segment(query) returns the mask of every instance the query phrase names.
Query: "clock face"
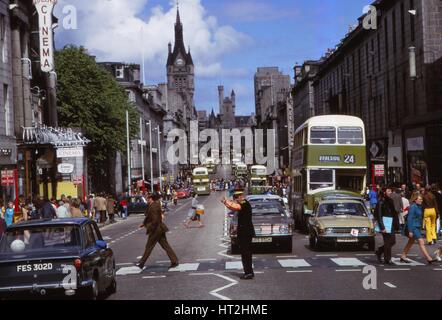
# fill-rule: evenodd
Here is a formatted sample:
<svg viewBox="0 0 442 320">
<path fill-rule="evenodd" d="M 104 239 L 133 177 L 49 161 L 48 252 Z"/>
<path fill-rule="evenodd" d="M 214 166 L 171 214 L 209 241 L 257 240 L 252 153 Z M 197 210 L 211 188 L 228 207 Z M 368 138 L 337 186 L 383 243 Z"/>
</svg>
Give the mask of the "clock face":
<svg viewBox="0 0 442 320">
<path fill-rule="evenodd" d="M 176 65 L 179 66 L 183 66 L 184 64 L 184 62 L 181 58 L 176 60 Z"/>
</svg>

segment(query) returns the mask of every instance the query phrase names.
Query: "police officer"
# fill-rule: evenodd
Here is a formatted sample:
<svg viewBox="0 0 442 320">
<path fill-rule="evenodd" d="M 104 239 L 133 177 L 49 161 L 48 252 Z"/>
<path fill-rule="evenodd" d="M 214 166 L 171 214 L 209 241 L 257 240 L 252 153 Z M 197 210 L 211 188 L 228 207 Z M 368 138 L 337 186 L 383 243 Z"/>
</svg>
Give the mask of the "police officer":
<svg viewBox="0 0 442 320">
<path fill-rule="evenodd" d="M 252 209 L 250 203 L 245 199 L 244 190 L 236 190 L 233 197 L 234 201 L 229 201 L 224 198 L 221 202 L 229 209 L 235 212 L 238 212 L 238 221 L 237 238 L 241 255 L 244 271 L 244 275 L 240 278 L 243 280 L 252 280 L 254 277 L 252 262 L 252 249 L 251 251 L 252 240 L 255 235 L 255 230 L 252 221 Z"/>
</svg>

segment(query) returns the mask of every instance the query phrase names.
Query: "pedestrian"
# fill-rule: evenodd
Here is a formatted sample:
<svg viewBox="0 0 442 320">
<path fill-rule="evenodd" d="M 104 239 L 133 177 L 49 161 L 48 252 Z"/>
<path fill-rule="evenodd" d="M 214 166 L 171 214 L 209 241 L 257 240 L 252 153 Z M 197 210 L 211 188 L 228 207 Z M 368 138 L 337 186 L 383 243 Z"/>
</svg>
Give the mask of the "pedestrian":
<svg viewBox="0 0 442 320">
<path fill-rule="evenodd" d="M 405 198 L 409 200 L 411 197 L 411 193 L 407 185 L 406 184 L 402 184 L 401 186 L 401 190 L 404 194 Z"/>
<path fill-rule="evenodd" d="M 439 187 L 437 184 L 433 184 L 432 187 L 432 192 L 435 197 L 437 205 L 438 210 L 437 214 L 436 227 L 436 236 L 440 235 L 441 225 L 442 205 L 442 195 L 440 191 Z"/>
<path fill-rule="evenodd" d="M 148 207 L 144 221 L 140 228 L 146 228 L 146 234 L 149 236 L 146 244 L 145 251 L 140 261 L 135 265 L 142 269 L 143 269 L 146 262 L 157 243 L 165 250 L 171 262 L 170 268 L 174 268 L 178 266 L 179 262 L 177 257 L 175 253 L 169 244 L 167 240 L 166 234 L 169 230 L 162 220 L 162 214 L 161 205 L 158 196 L 154 195 L 150 195 L 148 198 Z"/>
<path fill-rule="evenodd" d="M 370 208 L 373 214 L 374 214 L 374 212 L 378 202 L 378 194 L 374 185 L 371 185 L 371 187 L 368 193 L 368 199 L 370 203 Z"/>
<path fill-rule="evenodd" d="M 243 190 L 237 190 L 234 194 L 234 201 L 229 201 L 225 198 L 221 201 L 228 209 L 238 213 L 237 239 L 241 255 L 244 272 L 244 276 L 240 276 L 242 280 L 251 280 L 254 278 L 254 274 L 252 262 L 252 240 L 255 235 L 255 231 L 252 220 L 252 208 L 249 202 L 245 198 Z"/>
<path fill-rule="evenodd" d="M 406 193 L 402 190 L 401 196 L 402 202 L 402 211 L 401 211 L 399 216 L 400 228 L 401 232 L 403 232 L 405 231 L 406 217 L 407 216 L 409 211 L 410 203 L 407 197 L 406 198 Z"/>
<path fill-rule="evenodd" d="M 398 188 L 393 188 L 392 191 L 391 198 L 393 201 L 394 206 L 396 211 L 398 215 L 398 220 L 400 223 L 401 214 L 403 211 L 403 204 L 402 197 L 400 193 L 400 189 Z M 398 228 L 401 230 L 403 229 Z"/>
<path fill-rule="evenodd" d="M 427 186 L 424 193 L 423 198 L 424 218 L 426 233 L 426 239 L 428 245 L 432 245 L 436 244 L 437 240 L 436 229 L 436 221 L 438 214 L 438 206 L 436 200 L 436 198 L 431 191 L 431 187 Z"/>
<path fill-rule="evenodd" d="M 96 219 L 97 223 L 105 223 L 106 221 L 106 200 L 102 195 L 102 193 L 100 193 L 94 200 L 94 206 L 96 214 Z"/>
<path fill-rule="evenodd" d="M 9 201 L 7 206 L 5 210 L 4 219 L 7 226 L 9 226 L 13 224 L 14 223 L 13 218 L 14 220 L 14 203 L 11 201 Z"/>
<path fill-rule="evenodd" d="M 109 219 L 111 224 L 115 223 L 115 200 L 113 196 L 112 195 L 108 195 L 107 200 L 106 206 L 107 208 L 107 212 L 109 216 Z"/>
<path fill-rule="evenodd" d="M 184 225 L 185 225 L 186 228 L 189 228 L 191 223 L 195 221 L 197 221 L 199 224 L 199 228 L 205 227 L 204 226 L 201 221 L 201 217 L 198 213 L 197 211 L 199 203 L 197 199 L 198 197 L 199 196 L 195 193 L 194 192 L 191 205 L 191 209 L 190 207 L 187 219 L 188 218 Z"/>
<path fill-rule="evenodd" d="M 19 196 L 19 205 L 20 215 L 17 217 L 16 222 L 20 222 L 29 220 L 30 210 L 29 212 L 29 207 L 27 201 L 26 202 L 23 195 Z"/>
<path fill-rule="evenodd" d="M 173 188 L 172 194 L 173 202 L 176 208 L 178 201 L 177 191 L 174 189 Z"/>
<path fill-rule="evenodd" d="M 0 238 L 1 240 L 2 236 L 6 230 L 7 229 L 7 225 L 1 214 L 1 205 L 0 208 Z"/>
<path fill-rule="evenodd" d="M 121 214 L 123 220 L 125 220 L 127 219 L 128 211 L 128 200 L 124 194 L 123 197 L 121 201 L 120 200 L 120 205 L 122 209 Z"/>
<path fill-rule="evenodd" d="M 49 219 L 49 220 L 58 218 L 57 217 L 56 212 L 52 204 L 49 200 L 48 198 L 45 198 L 42 204 L 40 211 L 40 215 L 42 219 Z"/>
<path fill-rule="evenodd" d="M 384 263 L 391 266 L 392 248 L 396 242 L 395 232 L 399 229 L 399 225 L 398 212 L 396 212 L 394 204 L 391 198 L 392 192 L 392 188 L 387 188 L 385 191 L 381 192 L 381 196 L 378 202 L 377 206 L 375 210 L 375 216 L 381 231 L 384 243 L 385 244 L 377 249 L 376 254 L 379 262 L 382 262 L 382 254 L 384 257 Z"/>
<path fill-rule="evenodd" d="M 89 196 L 86 205 L 88 213 L 89 218 L 91 219 L 93 218 L 95 213 L 94 210 L 94 195 L 92 194 L 90 195 Z"/>
<path fill-rule="evenodd" d="M 423 201 L 423 196 L 419 195 L 415 201 L 411 206 L 408 213 L 407 218 L 406 235 L 409 240 L 405 247 L 400 260 L 403 263 L 412 263 L 407 257 L 410 250 L 416 241 L 417 241 L 420 249 L 429 264 L 436 262 L 438 261 L 431 258 L 426 249 L 423 236 L 421 232 L 422 228 L 423 218 L 423 209 L 422 205 Z"/>
<path fill-rule="evenodd" d="M 68 210 L 64 204 L 64 202 L 60 200 L 59 202 L 59 206 L 56 211 L 56 216 L 57 214 L 58 219 L 63 219 L 70 218 L 72 217 L 70 212 Z"/>
<path fill-rule="evenodd" d="M 84 218 L 84 216 L 81 210 L 80 209 L 80 203 L 78 199 L 73 199 L 71 203 L 71 214 L 72 218 Z"/>
</svg>

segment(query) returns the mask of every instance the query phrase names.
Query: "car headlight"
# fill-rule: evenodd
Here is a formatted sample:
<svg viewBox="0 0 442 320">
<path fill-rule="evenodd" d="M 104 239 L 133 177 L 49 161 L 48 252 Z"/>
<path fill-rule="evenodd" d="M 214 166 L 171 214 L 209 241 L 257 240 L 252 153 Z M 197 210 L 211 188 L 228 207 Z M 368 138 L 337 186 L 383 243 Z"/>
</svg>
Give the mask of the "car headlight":
<svg viewBox="0 0 442 320">
<path fill-rule="evenodd" d="M 335 228 L 326 228 L 325 231 L 326 234 L 333 234 L 335 230 L 333 229 Z"/>
<path fill-rule="evenodd" d="M 288 225 L 283 225 L 279 226 L 279 233 L 282 234 L 287 234 L 289 233 L 289 229 Z"/>
<path fill-rule="evenodd" d="M 368 228 L 361 228 L 360 230 L 360 234 L 361 233 L 367 234 L 370 233 L 370 229 Z"/>
</svg>

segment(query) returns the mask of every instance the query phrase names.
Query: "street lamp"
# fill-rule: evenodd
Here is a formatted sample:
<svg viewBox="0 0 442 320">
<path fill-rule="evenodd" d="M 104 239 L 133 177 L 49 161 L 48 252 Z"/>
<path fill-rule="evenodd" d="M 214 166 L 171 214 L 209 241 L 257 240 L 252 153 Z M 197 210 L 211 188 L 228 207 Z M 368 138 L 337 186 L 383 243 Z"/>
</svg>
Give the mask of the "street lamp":
<svg viewBox="0 0 442 320">
<path fill-rule="evenodd" d="M 150 142 L 149 140 L 150 146 L 150 164 L 151 182 L 151 192 L 153 195 L 153 164 L 152 147 L 152 135 L 151 120 L 145 123 L 149 126 L 149 136 Z"/>
<path fill-rule="evenodd" d="M 160 127 L 159 125 L 153 130 L 157 131 L 158 135 L 158 154 L 159 172 L 160 190 L 161 193 L 162 191 L 162 178 L 161 161 L 161 149 L 160 140 L 160 136 L 162 132 L 160 131 Z"/>
<path fill-rule="evenodd" d="M 144 146 L 146 146 L 146 142 L 147 141 L 143 140 L 143 120 L 140 116 L 140 139 L 138 142 L 141 148 L 141 155 L 142 173 L 142 190 L 144 194 L 145 188 L 145 181 L 144 183 L 145 178 L 145 174 L 144 157 Z"/>
<path fill-rule="evenodd" d="M 131 194 L 131 162 L 130 145 L 129 126 L 129 114 L 127 109 L 126 112 L 126 126 L 127 144 L 127 153 L 128 171 L 128 191 L 129 197 Z"/>
</svg>

